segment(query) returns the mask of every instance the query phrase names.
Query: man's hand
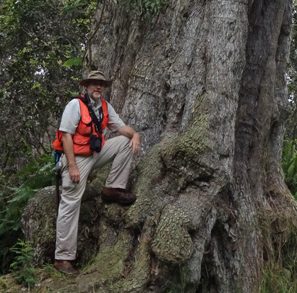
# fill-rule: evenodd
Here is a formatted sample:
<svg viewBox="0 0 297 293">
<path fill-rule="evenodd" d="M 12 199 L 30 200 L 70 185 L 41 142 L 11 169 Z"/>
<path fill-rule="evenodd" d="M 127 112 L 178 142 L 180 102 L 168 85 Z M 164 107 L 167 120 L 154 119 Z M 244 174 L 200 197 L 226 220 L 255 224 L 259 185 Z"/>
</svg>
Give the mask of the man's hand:
<svg viewBox="0 0 297 293">
<path fill-rule="evenodd" d="M 134 154 L 139 153 L 141 145 L 141 139 L 139 133 L 137 133 L 134 129 L 129 126 L 126 125 L 118 129 L 118 131 L 120 134 L 125 136 L 131 139 L 130 144 L 131 147 Z"/>
<path fill-rule="evenodd" d="M 130 142 L 130 146 L 132 146 L 132 150 L 134 154 L 135 154 L 139 153 L 141 145 L 140 135 L 139 134 L 135 132 L 132 137 Z"/>
<path fill-rule="evenodd" d="M 70 165 L 68 168 L 70 178 L 74 183 L 78 183 L 80 180 L 80 173 L 78 168 L 77 165 Z"/>
<path fill-rule="evenodd" d="M 73 144 L 72 135 L 68 133 L 64 132 L 63 133 L 62 140 L 65 154 L 67 159 L 68 165 L 68 169 L 70 178 L 74 183 L 78 183 L 80 180 L 80 173 L 78 168 L 76 164 L 75 158 L 73 150 Z"/>
</svg>

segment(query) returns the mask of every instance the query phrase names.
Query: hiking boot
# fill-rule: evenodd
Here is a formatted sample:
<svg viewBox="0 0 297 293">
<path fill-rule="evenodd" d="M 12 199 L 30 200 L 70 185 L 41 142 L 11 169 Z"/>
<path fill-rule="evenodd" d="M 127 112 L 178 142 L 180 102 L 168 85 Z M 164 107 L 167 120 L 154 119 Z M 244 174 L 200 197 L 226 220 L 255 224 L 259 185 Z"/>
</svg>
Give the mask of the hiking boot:
<svg viewBox="0 0 297 293">
<path fill-rule="evenodd" d="M 55 268 L 59 271 L 65 274 L 70 275 L 74 275 L 79 273 L 79 271 L 73 267 L 71 261 L 65 260 L 55 260 L 54 265 Z"/>
<path fill-rule="evenodd" d="M 136 199 L 136 196 L 130 192 L 124 189 L 119 188 L 115 188 L 103 187 L 101 195 L 102 200 L 107 203 L 111 203 L 113 202 L 118 203 L 122 205 L 129 205 L 134 203 Z"/>
</svg>

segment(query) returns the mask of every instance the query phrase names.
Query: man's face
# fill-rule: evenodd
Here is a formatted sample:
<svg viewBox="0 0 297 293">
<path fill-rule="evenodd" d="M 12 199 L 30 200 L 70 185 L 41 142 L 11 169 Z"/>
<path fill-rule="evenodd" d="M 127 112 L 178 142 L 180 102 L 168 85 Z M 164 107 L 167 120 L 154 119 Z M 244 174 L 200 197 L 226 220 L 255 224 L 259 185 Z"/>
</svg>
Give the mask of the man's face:
<svg viewBox="0 0 297 293">
<path fill-rule="evenodd" d="M 104 83 L 105 82 L 99 81 L 91 81 L 86 88 L 89 95 L 91 97 L 95 99 L 97 99 L 101 96 L 104 89 L 105 88 Z"/>
</svg>

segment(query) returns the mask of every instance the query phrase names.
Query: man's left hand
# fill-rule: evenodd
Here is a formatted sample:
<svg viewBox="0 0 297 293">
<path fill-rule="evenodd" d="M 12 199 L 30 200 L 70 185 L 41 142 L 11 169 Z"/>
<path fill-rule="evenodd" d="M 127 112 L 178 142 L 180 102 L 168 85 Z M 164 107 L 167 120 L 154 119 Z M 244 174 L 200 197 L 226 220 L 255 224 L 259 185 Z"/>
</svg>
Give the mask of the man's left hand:
<svg viewBox="0 0 297 293">
<path fill-rule="evenodd" d="M 134 134 L 130 142 L 130 146 L 132 147 L 132 150 L 134 154 L 138 154 L 140 150 L 141 144 L 140 135 L 138 133 L 134 133 Z"/>
</svg>

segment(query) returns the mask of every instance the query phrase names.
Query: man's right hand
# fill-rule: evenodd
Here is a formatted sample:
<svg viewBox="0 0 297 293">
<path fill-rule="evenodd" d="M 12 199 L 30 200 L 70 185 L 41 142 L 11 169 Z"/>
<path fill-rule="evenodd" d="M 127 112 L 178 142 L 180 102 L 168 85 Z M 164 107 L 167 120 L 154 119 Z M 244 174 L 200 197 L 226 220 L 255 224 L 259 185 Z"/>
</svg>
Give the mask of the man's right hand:
<svg viewBox="0 0 297 293">
<path fill-rule="evenodd" d="M 70 179 L 75 183 L 79 183 L 80 179 L 80 173 L 78 168 L 77 165 L 70 165 L 68 168 Z"/>
<path fill-rule="evenodd" d="M 68 168 L 70 179 L 73 181 L 71 182 L 78 183 L 80 180 L 80 173 L 78 167 L 77 167 L 75 158 L 73 150 L 73 144 L 72 135 L 69 133 L 63 132 L 62 140 L 63 144 L 64 151 L 67 159 L 68 164 Z"/>
</svg>

